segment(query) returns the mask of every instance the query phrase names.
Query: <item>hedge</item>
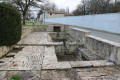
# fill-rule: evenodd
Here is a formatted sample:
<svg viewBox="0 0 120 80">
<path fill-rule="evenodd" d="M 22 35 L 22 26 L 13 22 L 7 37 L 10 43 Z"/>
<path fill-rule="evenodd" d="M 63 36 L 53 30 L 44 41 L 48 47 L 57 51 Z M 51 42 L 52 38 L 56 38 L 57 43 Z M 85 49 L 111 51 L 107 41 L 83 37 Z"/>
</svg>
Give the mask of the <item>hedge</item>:
<svg viewBox="0 0 120 80">
<path fill-rule="evenodd" d="M 21 38 L 22 27 L 21 26 L 21 15 L 17 9 L 10 4 L 8 3 L 0 3 L 0 46 L 10 46 L 16 44 Z"/>
</svg>

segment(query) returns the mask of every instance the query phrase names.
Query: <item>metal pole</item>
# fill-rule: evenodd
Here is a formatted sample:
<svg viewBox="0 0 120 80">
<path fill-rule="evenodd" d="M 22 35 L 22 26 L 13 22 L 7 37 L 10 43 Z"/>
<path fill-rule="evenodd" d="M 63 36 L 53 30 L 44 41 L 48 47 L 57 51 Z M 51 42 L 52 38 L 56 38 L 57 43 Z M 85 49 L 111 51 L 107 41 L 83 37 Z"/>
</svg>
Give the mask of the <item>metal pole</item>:
<svg viewBox="0 0 120 80">
<path fill-rule="evenodd" d="M 45 23 L 45 10 L 44 12 L 44 25 Z"/>
</svg>

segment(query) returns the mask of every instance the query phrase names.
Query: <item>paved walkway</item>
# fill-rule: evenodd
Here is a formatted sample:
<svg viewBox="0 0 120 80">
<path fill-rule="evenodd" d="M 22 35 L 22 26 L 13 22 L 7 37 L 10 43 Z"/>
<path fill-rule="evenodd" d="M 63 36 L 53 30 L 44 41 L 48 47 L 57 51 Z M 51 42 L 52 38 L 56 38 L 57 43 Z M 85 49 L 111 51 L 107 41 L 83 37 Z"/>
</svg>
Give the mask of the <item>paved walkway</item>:
<svg viewBox="0 0 120 80">
<path fill-rule="evenodd" d="M 120 67 L 118 66 L 116 66 L 111 62 L 105 60 L 87 61 L 72 61 L 58 62 L 57 57 L 55 53 L 55 48 L 51 45 L 58 44 L 63 44 L 61 43 L 53 42 L 50 36 L 49 37 L 49 33 L 41 32 L 34 32 L 36 33 L 32 33 L 27 36 L 22 40 L 18 43 L 21 44 L 30 44 L 32 45 L 27 46 L 23 46 L 25 47 L 20 51 L 18 53 L 16 52 L 11 52 L 7 55 L 14 55 L 14 57 L 5 57 L 1 59 L 0 60 L 0 80 L 10 80 L 10 77 L 16 74 L 18 74 L 22 76 L 22 80 L 120 80 Z M 38 45 L 44 44 L 44 46 L 40 46 Z M 37 46 L 33 46 L 32 44 L 37 45 Z M 48 43 L 49 45 L 49 46 L 47 45 Z"/>
</svg>

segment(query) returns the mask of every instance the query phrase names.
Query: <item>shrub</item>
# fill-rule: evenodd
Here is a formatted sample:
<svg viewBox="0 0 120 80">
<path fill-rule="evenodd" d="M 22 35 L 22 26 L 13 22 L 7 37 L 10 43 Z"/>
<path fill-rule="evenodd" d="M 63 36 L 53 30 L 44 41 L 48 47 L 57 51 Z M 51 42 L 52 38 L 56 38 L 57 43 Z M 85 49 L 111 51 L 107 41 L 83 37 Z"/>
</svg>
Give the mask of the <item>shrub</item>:
<svg viewBox="0 0 120 80">
<path fill-rule="evenodd" d="M 15 44 L 20 40 L 21 36 L 21 29 L 22 31 L 21 26 L 21 16 L 18 10 L 10 4 L 8 3 L 0 3 L 0 46 L 10 46 Z"/>
</svg>

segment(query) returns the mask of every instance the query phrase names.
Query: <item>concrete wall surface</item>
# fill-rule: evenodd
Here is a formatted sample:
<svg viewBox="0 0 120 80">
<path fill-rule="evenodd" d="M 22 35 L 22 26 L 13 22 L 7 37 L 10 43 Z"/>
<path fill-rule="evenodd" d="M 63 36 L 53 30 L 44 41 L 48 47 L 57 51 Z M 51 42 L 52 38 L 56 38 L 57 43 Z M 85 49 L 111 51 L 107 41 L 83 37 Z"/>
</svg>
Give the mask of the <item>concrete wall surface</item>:
<svg viewBox="0 0 120 80">
<path fill-rule="evenodd" d="M 93 15 L 79 16 L 66 17 L 62 18 L 58 18 L 46 19 L 46 22 L 57 23 L 71 25 L 79 26 L 93 29 L 102 30 L 111 32 L 115 33 L 119 33 L 120 35 L 120 14 L 118 13 L 114 13 L 110 14 L 101 14 Z"/>
</svg>

